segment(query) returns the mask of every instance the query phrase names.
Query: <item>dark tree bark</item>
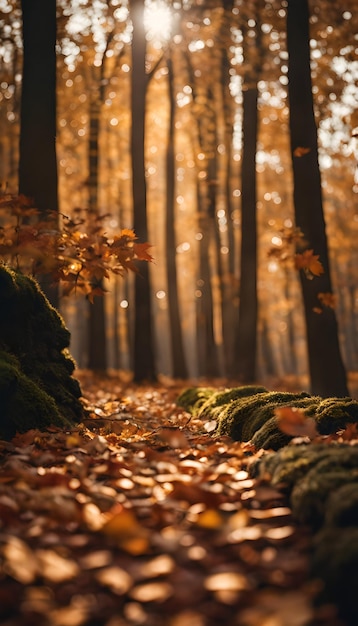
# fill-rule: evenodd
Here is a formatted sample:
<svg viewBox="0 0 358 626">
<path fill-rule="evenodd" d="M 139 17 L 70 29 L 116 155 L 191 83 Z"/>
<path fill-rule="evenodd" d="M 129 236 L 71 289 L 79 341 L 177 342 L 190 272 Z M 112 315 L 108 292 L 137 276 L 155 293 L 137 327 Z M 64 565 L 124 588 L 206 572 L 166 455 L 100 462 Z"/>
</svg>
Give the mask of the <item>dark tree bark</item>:
<svg viewBox="0 0 358 626">
<path fill-rule="evenodd" d="M 166 266 L 169 320 L 172 362 L 172 377 L 185 379 L 188 377 L 188 373 L 183 345 L 183 341 L 178 296 L 178 290 L 176 258 L 175 215 L 174 217 L 175 197 L 175 167 L 174 144 L 175 100 L 173 80 L 173 70 L 171 57 L 167 58 L 168 78 L 168 86 L 170 110 L 169 117 L 168 140 L 166 155 Z"/>
<path fill-rule="evenodd" d="M 309 10 L 307 0 L 289 0 L 287 12 L 287 36 L 289 60 L 288 87 L 292 160 L 293 166 L 295 218 L 297 227 L 301 229 L 307 241 L 307 248 L 313 249 L 315 254 L 319 255 L 324 268 L 324 274 L 309 281 L 301 271 L 301 284 L 304 303 L 311 388 L 312 393 L 324 396 L 348 396 L 346 374 L 340 351 L 336 315 L 332 308 L 324 307 L 321 315 L 314 312 L 314 308 L 320 305 L 318 293 L 332 293 L 328 248 L 322 202 L 321 180 L 318 157 L 317 130 L 314 113 L 310 65 L 309 26 Z M 306 148 L 310 150 L 301 156 L 297 148 Z"/>
<path fill-rule="evenodd" d="M 242 234 L 241 249 L 239 301 L 239 316 L 235 347 L 235 361 L 233 374 L 242 382 L 253 382 L 256 378 L 257 319 L 257 239 L 256 206 L 257 195 L 256 186 L 256 154 L 258 123 L 257 105 L 258 91 L 256 86 L 243 90 L 243 132 L 242 175 L 241 232 Z"/>
<path fill-rule="evenodd" d="M 148 235 L 145 168 L 145 154 L 144 149 L 145 131 L 146 95 L 147 79 L 145 70 L 146 42 L 144 28 L 144 0 L 130 0 L 129 5 L 133 28 L 132 42 L 131 107 L 132 116 L 131 135 L 132 177 L 134 224 L 134 230 L 140 241 L 148 241 Z M 153 331 L 149 268 L 147 263 L 142 263 L 139 273 L 135 277 L 135 309 L 134 332 L 134 381 L 156 380 L 156 372 L 154 352 Z"/>
<path fill-rule="evenodd" d="M 199 248 L 199 278 L 197 282 L 197 291 L 201 293 L 197 295 L 196 304 L 197 347 L 198 361 L 198 376 L 214 377 L 219 375 L 218 353 L 214 333 L 214 308 L 213 295 L 211 281 L 211 271 L 209 253 L 210 244 L 213 238 L 213 231 L 214 225 L 212 219 L 208 219 L 203 208 L 206 199 L 201 197 L 199 186 L 200 182 L 197 182 L 198 188 L 197 192 L 198 204 L 198 213 L 204 217 L 199 218 L 199 231 L 202 235 Z"/>
<path fill-rule="evenodd" d="M 88 362 L 87 367 L 92 370 L 100 372 L 104 372 L 107 367 L 106 328 L 105 303 L 104 297 L 95 297 L 92 303 L 88 303 Z M 95 92 L 91 97 L 89 111 L 89 149 L 88 153 L 89 175 L 89 219 L 97 219 L 99 215 L 98 206 L 98 195 L 99 151 L 100 117 L 101 102 L 102 100 L 101 95 Z M 103 281 L 99 281 L 98 287 L 103 287 Z"/>
<path fill-rule="evenodd" d="M 19 192 L 33 199 L 36 206 L 41 212 L 58 211 L 58 188 L 56 148 L 56 0 L 22 0 L 23 38 L 23 70 L 21 99 L 19 177 Z M 39 281 L 44 291 L 54 306 L 58 306 L 58 289 L 49 285 L 49 281 L 44 277 L 40 277 Z"/>
</svg>

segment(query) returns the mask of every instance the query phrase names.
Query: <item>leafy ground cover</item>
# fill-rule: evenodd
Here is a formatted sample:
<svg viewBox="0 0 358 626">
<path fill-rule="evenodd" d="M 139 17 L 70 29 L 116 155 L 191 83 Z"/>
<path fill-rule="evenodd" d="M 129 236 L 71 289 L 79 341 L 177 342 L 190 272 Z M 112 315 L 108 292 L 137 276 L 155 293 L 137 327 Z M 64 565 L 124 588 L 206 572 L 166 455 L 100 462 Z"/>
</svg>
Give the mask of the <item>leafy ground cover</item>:
<svg viewBox="0 0 358 626">
<path fill-rule="evenodd" d="M 311 528 L 294 522 L 287 495 L 278 485 L 273 486 L 264 474 L 252 478 L 249 468 L 266 453 L 236 441 L 225 435 L 213 436 L 214 420 L 190 416 L 176 401 L 184 386 L 164 382 L 154 386 L 140 386 L 112 377 L 101 379 L 82 372 L 80 376 L 85 397 L 86 417 L 83 424 L 71 430 L 30 431 L 0 445 L 0 622 L 2 626 L 92 626 L 102 624 L 106 626 L 210 626 L 231 624 L 241 626 L 344 626 L 335 606 L 328 603 L 317 605 L 316 598 L 322 585 L 308 576 L 312 542 Z"/>
</svg>

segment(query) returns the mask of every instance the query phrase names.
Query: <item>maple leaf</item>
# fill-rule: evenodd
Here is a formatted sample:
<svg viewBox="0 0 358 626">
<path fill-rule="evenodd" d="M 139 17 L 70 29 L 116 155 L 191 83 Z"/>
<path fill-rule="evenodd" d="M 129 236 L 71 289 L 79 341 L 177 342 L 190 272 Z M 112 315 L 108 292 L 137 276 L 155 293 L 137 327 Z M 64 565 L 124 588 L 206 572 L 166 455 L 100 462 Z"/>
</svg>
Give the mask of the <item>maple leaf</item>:
<svg viewBox="0 0 358 626">
<path fill-rule="evenodd" d="M 296 269 L 304 271 L 308 278 L 312 278 L 314 276 L 318 276 L 324 273 L 324 269 L 321 262 L 319 260 L 319 255 L 315 255 L 313 249 L 309 249 L 301 253 L 297 253 L 295 256 L 295 265 Z"/>
<path fill-rule="evenodd" d="M 92 289 L 91 290 L 86 296 L 90 303 L 93 304 L 95 295 L 96 296 L 101 296 L 105 295 L 106 291 L 100 287 L 97 286 Z"/>
<path fill-rule="evenodd" d="M 133 230 L 129 229 L 123 229 L 120 231 L 120 235 L 119 238 L 126 238 L 132 240 L 136 239 L 137 238 Z"/>
<path fill-rule="evenodd" d="M 323 305 L 331 308 L 334 309 L 336 304 L 336 298 L 334 294 L 330 292 L 319 292 L 317 296 L 320 301 Z"/>
<path fill-rule="evenodd" d="M 145 260 L 150 262 L 153 260 L 153 256 L 151 255 L 147 252 L 148 248 L 152 247 L 152 244 L 146 242 L 144 243 L 135 243 L 134 246 L 134 251 L 136 256 L 138 260 Z"/>
<path fill-rule="evenodd" d="M 293 154 L 294 156 L 299 158 L 303 156 L 311 151 L 311 148 L 299 146 L 294 149 Z"/>
</svg>

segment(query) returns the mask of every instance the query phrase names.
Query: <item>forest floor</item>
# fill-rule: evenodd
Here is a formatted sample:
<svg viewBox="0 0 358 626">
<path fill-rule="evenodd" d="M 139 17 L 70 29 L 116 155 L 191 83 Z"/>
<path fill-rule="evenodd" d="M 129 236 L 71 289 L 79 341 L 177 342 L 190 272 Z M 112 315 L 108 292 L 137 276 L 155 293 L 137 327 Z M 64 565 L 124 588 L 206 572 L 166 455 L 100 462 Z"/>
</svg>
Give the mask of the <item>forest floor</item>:
<svg viewBox="0 0 358 626">
<path fill-rule="evenodd" d="M 214 423 L 193 419 L 175 403 L 178 395 L 189 384 L 166 381 L 150 386 L 138 386 L 114 376 L 100 378 L 79 372 L 88 415 L 83 425 L 68 432 L 55 431 L 47 432 L 31 431 L 8 442 L 0 442 L 0 625 L 5 626 L 236 626 L 343 626 L 333 605 L 316 606 L 315 598 L 320 588 L 320 581 L 311 581 L 308 573 L 311 541 L 310 529 L 295 524 L 286 496 L 263 479 L 251 479 L 248 470 L 251 463 L 264 452 L 222 436 L 213 436 Z"/>
</svg>

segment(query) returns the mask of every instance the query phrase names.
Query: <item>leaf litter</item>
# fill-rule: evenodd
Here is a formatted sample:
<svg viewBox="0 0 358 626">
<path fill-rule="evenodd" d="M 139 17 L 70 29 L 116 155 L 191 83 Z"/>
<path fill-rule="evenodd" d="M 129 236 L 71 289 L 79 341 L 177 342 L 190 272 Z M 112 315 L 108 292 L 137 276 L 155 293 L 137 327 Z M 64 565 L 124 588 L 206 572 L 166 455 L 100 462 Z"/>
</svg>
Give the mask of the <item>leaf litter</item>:
<svg viewBox="0 0 358 626">
<path fill-rule="evenodd" d="M 308 530 L 295 524 L 284 492 L 272 487 L 264 478 L 252 479 L 248 472 L 248 465 L 263 453 L 224 436 L 216 437 L 211 422 L 192 418 L 175 403 L 181 386 L 167 381 L 151 386 L 136 386 L 113 377 L 101 378 L 82 372 L 85 395 L 86 418 L 81 426 L 66 432 L 54 429 L 44 432 L 33 430 L 17 436 L 10 442 L 0 442 L 0 622 L 2 626 L 137 626 L 211 626 L 228 624 L 242 626 L 342 626 L 334 606 L 315 606 L 318 583 L 309 580 L 308 571 L 311 537 Z M 281 418 L 296 428 L 301 427 L 299 416 L 286 415 Z"/>
</svg>

